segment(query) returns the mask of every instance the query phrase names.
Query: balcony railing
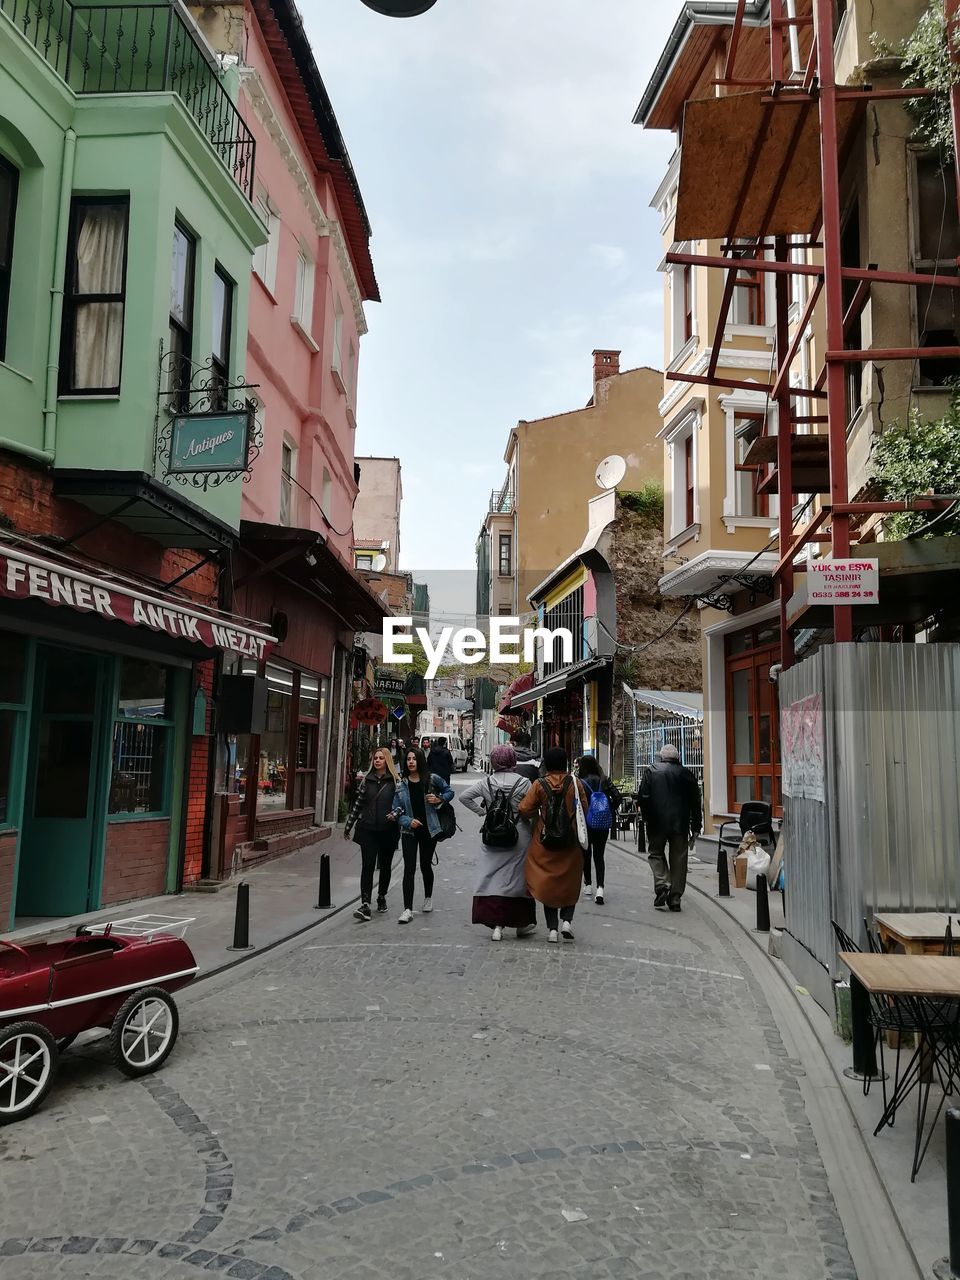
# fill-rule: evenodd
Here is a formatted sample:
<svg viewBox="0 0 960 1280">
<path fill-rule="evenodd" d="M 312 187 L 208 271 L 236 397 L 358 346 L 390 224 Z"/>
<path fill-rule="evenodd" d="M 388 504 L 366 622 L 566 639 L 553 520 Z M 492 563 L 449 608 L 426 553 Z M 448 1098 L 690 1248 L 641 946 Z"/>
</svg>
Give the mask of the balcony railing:
<svg viewBox="0 0 960 1280">
<path fill-rule="evenodd" d="M 514 496 L 512 491 L 508 489 L 492 490 L 488 510 L 490 513 L 509 514 L 513 512 L 514 508 Z"/>
<path fill-rule="evenodd" d="M 59 0 L 0 0 L 1 10 L 77 94 L 173 92 L 179 96 L 241 190 L 252 200 L 254 176 L 255 140 L 223 86 L 216 63 L 191 30 L 181 13 L 171 4 L 85 5 Z"/>
</svg>

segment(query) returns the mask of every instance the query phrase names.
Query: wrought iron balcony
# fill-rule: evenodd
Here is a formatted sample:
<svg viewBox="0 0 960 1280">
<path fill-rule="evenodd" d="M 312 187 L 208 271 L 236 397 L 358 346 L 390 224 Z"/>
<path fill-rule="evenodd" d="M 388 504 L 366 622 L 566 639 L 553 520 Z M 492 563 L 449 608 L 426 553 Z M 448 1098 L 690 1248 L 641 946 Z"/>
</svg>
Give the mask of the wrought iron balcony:
<svg viewBox="0 0 960 1280">
<path fill-rule="evenodd" d="M 513 512 L 514 508 L 514 495 L 511 489 L 503 488 L 491 492 L 488 510 L 490 513 L 509 514 Z"/>
<path fill-rule="evenodd" d="M 241 190 L 252 200 L 254 176 L 255 140 L 223 86 L 216 60 L 194 34 L 185 18 L 173 3 L 162 4 L 82 5 L 63 0 L 0 0 L 0 10 L 77 94 L 173 92 L 179 96 Z"/>
</svg>

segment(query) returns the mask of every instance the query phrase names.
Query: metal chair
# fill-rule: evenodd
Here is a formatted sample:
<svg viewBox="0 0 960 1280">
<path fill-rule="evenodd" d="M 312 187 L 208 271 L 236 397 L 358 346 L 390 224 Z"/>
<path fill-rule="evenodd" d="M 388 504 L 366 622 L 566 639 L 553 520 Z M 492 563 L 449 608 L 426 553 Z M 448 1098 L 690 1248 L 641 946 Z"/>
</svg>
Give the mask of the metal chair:
<svg viewBox="0 0 960 1280">
<path fill-rule="evenodd" d="M 718 856 L 722 848 L 738 848 L 744 836 L 749 832 L 753 833 L 761 844 L 775 843 L 772 821 L 772 807 L 769 803 L 760 801 L 750 801 L 744 803 L 737 818 L 721 823 L 718 838 Z M 725 828 L 737 825 L 739 835 L 724 835 Z"/>
</svg>

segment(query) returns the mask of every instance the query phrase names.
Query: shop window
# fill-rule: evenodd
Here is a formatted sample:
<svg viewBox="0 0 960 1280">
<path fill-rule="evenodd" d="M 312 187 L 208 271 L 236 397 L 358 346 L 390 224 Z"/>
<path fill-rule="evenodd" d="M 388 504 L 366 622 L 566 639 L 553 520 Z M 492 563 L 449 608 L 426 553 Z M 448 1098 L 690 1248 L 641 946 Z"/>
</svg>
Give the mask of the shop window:
<svg viewBox="0 0 960 1280">
<path fill-rule="evenodd" d="M 25 701 L 24 690 L 26 659 L 26 643 L 23 637 L 12 633 L 0 632 L 0 704 L 21 704 Z"/>
<path fill-rule="evenodd" d="M 18 171 L 0 155 L 0 361 L 5 358 L 7 319 L 9 304 L 15 220 L 19 179 Z"/>
<path fill-rule="evenodd" d="M 267 700 L 265 729 L 260 738 L 259 760 L 257 764 L 257 812 L 268 812 L 287 808 L 288 774 L 293 699 L 295 690 L 293 671 L 269 663 L 266 669 L 267 687 Z"/>
<path fill-rule="evenodd" d="M 23 637 L 10 633 L 0 632 L 0 829 L 7 825 L 13 818 L 11 782 L 17 732 L 25 698 L 27 647 Z"/>
<path fill-rule="evenodd" d="M 76 197 L 72 200 L 64 301 L 63 348 L 60 389 L 62 394 L 117 394 L 120 390 L 125 303 L 129 198 L 115 197 Z"/>
<path fill-rule="evenodd" d="M 317 768 L 320 704 L 320 682 L 317 677 L 302 674 L 300 678 L 296 771 L 293 808 L 309 808 L 314 806 L 317 786 Z"/>
<path fill-rule="evenodd" d="M 18 711 L 0 708 L 0 829 L 6 826 L 10 818 L 10 788 L 12 772 L 14 735 L 17 725 Z"/>
<path fill-rule="evenodd" d="M 169 391 L 179 412 L 186 412 L 189 408 L 189 390 L 192 380 L 194 285 L 196 242 L 193 236 L 177 222 L 174 228 L 171 273 L 168 350 L 172 352 Z"/>
<path fill-rule="evenodd" d="M 169 778 L 174 718 L 173 705 L 173 679 L 171 670 L 161 664 L 137 659 L 123 658 L 120 665 L 119 693 L 114 728 L 109 809 L 111 815 L 134 814 L 162 815 L 169 811 Z"/>
<path fill-rule="evenodd" d="M 955 274 L 957 257 L 960 252 L 960 224 L 957 217 L 956 175 L 952 164 L 942 164 L 938 155 L 929 153 L 916 155 L 916 197 L 914 203 L 913 257 L 915 270 L 923 275 Z M 960 317 L 955 290 L 931 284 L 915 287 L 918 347 L 960 346 Z M 960 361 L 953 359 L 924 359 L 921 355 L 917 372 L 920 387 L 947 386 L 960 375 Z"/>
<path fill-rule="evenodd" d="M 234 285 L 218 263 L 214 273 L 213 300 L 213 322 L 211 356 L 211 408 L 223 412 L 228 408 L 229 356 L 231 341 Z"/>
</svg>

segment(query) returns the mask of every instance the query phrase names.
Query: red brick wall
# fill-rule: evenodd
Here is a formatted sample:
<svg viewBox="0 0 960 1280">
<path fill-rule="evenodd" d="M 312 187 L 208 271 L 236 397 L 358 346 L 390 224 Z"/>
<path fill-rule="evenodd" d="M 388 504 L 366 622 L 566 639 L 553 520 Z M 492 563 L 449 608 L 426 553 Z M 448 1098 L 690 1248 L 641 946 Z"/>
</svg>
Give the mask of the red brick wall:
<svg viewBox="0 0 960 1280">
<path fill-rule="evenodd" d="M 141 821 L 108 822 L 104 862 L 102 900 L 101 905 L 105 906 L 164 893 L 170 828 L 169 819 L 148 819 Z"/>
<path fill-rule="evenodd" d="M 7 931 L 10 911 L 12 900 L 17 832 L 10 831 L 0 834 L 0 933 Z"/>
<path fill-rule="evenodd" d="M 289 816 L 264 818 L 258 815 L 256 826 L 256 838 L 266 838 L 288 832 L 304 830 L 314 825 L 314 809 L 309 809 L 292 811 Z"/>
</svg>

